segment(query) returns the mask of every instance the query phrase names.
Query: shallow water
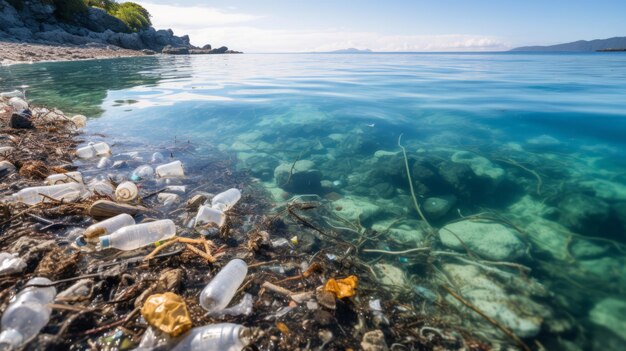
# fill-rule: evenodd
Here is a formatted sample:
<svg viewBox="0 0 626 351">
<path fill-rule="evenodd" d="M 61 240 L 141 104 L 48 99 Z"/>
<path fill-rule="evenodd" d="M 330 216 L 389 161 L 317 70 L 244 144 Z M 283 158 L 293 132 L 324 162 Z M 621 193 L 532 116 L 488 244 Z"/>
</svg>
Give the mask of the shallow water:
<svg viewBox="0 0 626 351">
<path fill-rule="evenodd" d="M 505 300 L 500 305 L 527 304 L 529 310 L 512 314 L 540 328 L 529 332 L 529 340 L 537 339 L 549 349 L 616 349 L 625 342 L 626 298 L 626 160 L 626 56 L 622 54 L 517 54 L 401 54 L 325 55 L 297 54 L 152 57 L 0 67 L 0 87 L 3 92 L 25 83 L 27 99 L 91 117 L 87 133 L 103 133 L 121 144 L 135 145 L 177 140 L 214 145 L 238 158 L 239 167 L 259 179 L 277 203 L 297 194 L 315 193 L 331 201 L 337 214 L 368 230 L 387 231 L 378 244 L 381 249 L 401 250 L 430 243 L 411 201 L 404 161 L 397 142 L 401 134 L 406 151 L 417 198 L 426 212 L 426 219 L 437 229 L 459 219 L 481 213 L 513 225 L 513 234 L 525 243 L 525 253 L 490 260 L 515 262 L 533 268 L 531 273 L 551 294 L 545 295 L 519 292 L 530 300 Z M 476 240 L 480 257 L 487 259 L 490 252 L 481 252 L 480 245 L 509 245 L 489 238 L 467 238 L 470 248 Z M 466 297 L 486 309 L 493 307 L 468 287 Z M 405 260 L 388 261 L 412 275 L 412 267 Z M 276 169 L 282 165 L 292 173 L 286 181 Z M 432 209 L 443 201 L 449 205 L 447 209 Z M 442 266 L 449 276 L 457 268 Z M 515 294 L 515 288 L 504 286 L 506 293 Z M 435 240 L 440 249 L 449 248 Z"/>
</svg>

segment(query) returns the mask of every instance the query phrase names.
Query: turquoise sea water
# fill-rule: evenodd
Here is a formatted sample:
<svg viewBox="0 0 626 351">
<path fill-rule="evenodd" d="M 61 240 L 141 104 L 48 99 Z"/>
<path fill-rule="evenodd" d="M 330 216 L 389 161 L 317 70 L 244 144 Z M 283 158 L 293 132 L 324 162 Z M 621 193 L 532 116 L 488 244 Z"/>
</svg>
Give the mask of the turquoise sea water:
<svg viewBox="0 0 626 351">
<path fill-rule="evenodd" d="M 431 245 L 441 254 L 433 256 L 439 272 L 427 277 L 412 264 L 414 256 L 374 261 L 380 275 L 391 275 L 394 267 L 400 269 L 400 278 L 386 282 L 427 294 L 437 291 L 438 278 L 461 291 L 464 297 L 538 348 L 576 350 L 620 349 L 626 342 L 626 56 L 620 53 L 576 54 L 516 54 L 376 54 L 358 55 L 268 54 L 156 57 L 8 66 L 0 68 L 0 86 L 4 92 L 25 83 L 27 98 L 36 103 L 59 107 L 67 113 L 82 113 L 91 118 L 86 133 L 100 133 L 126 147 L 186 139 L 200 146 L 213 145 L 236 158 L 239 169 L 250 173 L 266 190 L 276 204 L 298 194 L 317 194 L 336 214 L 364 231 L 382 233 L 377 247 L 382 250 L 402 250 Z M 417 199 L 435 236 L 414 208 L 399 142 L 401 134 Z M 499 333 L 466 309 L 465 327 Z M 464 254 L 481 262 L 472 264 L 444 252 Z"/>
</svg>

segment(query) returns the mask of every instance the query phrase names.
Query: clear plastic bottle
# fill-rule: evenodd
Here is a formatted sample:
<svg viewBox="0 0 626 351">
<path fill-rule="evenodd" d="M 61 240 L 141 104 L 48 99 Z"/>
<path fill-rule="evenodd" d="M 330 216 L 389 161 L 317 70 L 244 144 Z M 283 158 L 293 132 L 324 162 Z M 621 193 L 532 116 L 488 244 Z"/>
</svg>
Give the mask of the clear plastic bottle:
<svg viewBox="0 0 626 351">
<path fill-rule="evenodd" d="M 26 264 L 17 254 L 13 253 L 4 252 L 0 252 L 0 274 L 21 272 L 25 267 L 26 269 Z"/>
<path fill-rule="evenodd" d="M 21 98 L 19 97 L 13 97 L 9 100 L 8 104 L 12 106 L 14 110 L 25 110 L 29 108 L 29 106 L 27 102 Z"/>
<path fill-rule="evenodd" d="M 172 220 L 166 219 L 152 222 L 132 225 L 124 227 L 109 235 L 100 236 L 99 249 L 114 248 L 121 250 L 132 250 L 146 246 L 161 240 L 167 239 L 176 235 L 176 226 Z"/>
<path fill-rule="evenodd" d="M 97 167 L 98 169 L 107 168 L 111 166 L 112 164 L 112 162 L 108 156 L 103 156 L 99 161 L 97 165 Z"/>
<path fill-rule="evenodd" d="M 125 181 L 117 186 L 115 193 L 116 200 L 122 202 L 128 202 L 133 200 L 137 198 L 138 194 L 138 188 L 134 183 L 129 181 Z"/>
<path fill-rule="evenodd" d="M 179 195 L 171 193 L 162 192 L 157 195 L 157 197 L 158 201 L 167 207 L 179 202 L 180 202 L 180 198 Z"/>
<path fill-rule="evenodd" d="M 157 177 L 162 178 L 179 178 L 184 177 L 184 172 L 181 161 L 175 161 L 170 163 L 162 165 L 156 167 L 155 170 Z"/>
<path fill-rule="evenodd" d="M 94 224 L 88 227 L 84 232 L 83 236 L 86 242 L 97 242 L 99 237 L 104 235 L 108 235 L 113 233 L 119 229 L 127 226 L 136 225 L 134 218 L 128 214 L 123 213 L 100 222 Z"/>
<path fill-rule="evenodd" d="M 73 202 L 80 198 L 81 195 L 84 191 L 84 187 L 82 184 L 71 182 L 73 183 L 65 183 L 56 185 L 36 187 L 31 187 L 23 189 L 12 195 L 12 199 L 17 202 L 21 202 L 29 205 L 33 205 L 43 201 L 50 201 L 50 198 L 61 201 L 68 202 Z M 42 194 L 47 196 L 47 197 L 40 195 Z"/>
<path fill-rule="evenodd" d="M 11 173 L 16 171 L 16 169 L 14 165 L 10 162 L 5 160 L 6 161 L 0 161 L 0 175 Z"/>
<path fill-rule="evenodd" d="M 228 305 L 234 296 L 237 290 L 244 280 L 247 273 L 247 265 L 242 259 L 233 259 L 225 266 L 218 273 L 202 291 L 200 295 L 200 305 L 210 313 L 222 310 Z"/>
<path fill-rule="evenodd" d="M 151 179 L 154 175 L 154 170 L 151 166 L 147 165 L 143 165 L 138 167 L 132 172 L 131 177 L 132 180 L 137 181 L 144 179 Z"/>
<path fill-rule="evenodd" d="M 164 161 L 165 159 L 163 155 L 164 154 L 158 153 L 160 152 L 156 152 L 152 154 L 150 162 L 153 163 L 160 163 Z"/>
<path fill-rule="evenodd" d="M 98 194 L 112 196 L 114 192 L 113 186 L 111 185 L 110 181 L 102 179 L 93 179 L 87 184 L 87 188 L 88 188 L 90 192 L 95 193 L 97 192 Z"/>
<path fill-rule="evenodd" d="M 109 146 L 103 142 L 96 143 L 89 143 L 87 146 L 77 149 L 76 154 L 79 158 L 87 159 L 92 158 L 98 156 L 102 156 L 110 154 L 111 151 Z"/>
<path fill-rule="evenodd" d="M 212 200 L 212 208 L 217 209 L 223 212 L 225 212 L 230 209 L 241 199 L 241 193 L 238 189 L 232 188 L 214 196 Z"/>
<path fill-rule="evenodd" d="M 202 205 L 199 209 L 197 215 L 195 219 L 195 225 L 205 225 L 210 223 L 214 223 L 221 227 L 224 223 L 226 219 L 226 215 L 221 211 L 213 208 L 206 205 Z"/>
<path fill-rule="evenodd" d="M 83 128 L 86 126 L 87 118 L 83 115 L 76 115 L 70 118 L 70 120 L 75 124 L 76 128 Z"/>
<path fill-rule="evenodd" d="M 1 319 L 2 331 L 0 334 L 0 350 L 11 350 L 19 348 L 34 338 L 48 322 L 52 311 L 48 304 L 53 301 L 56 295 L 56 289 L 53 287 L 29 287 L 28 285 L 35 284 L 51 284 L 52 282 L 46 278 L 36 277 L 29 281 L 26 288 L 19 293 L 6 309 Z"/>
<path fill-rule="evenodd" d="M 1 146 L 0 149 L 0 157 L 5 157 L 9 155 L 15 151 L 15 148 L 10 146 Z"/>
<path fill-rule="evenodd" d="M 251 341 L 251 333 L 250 329 L 238 324 L 228 323 L 220 323 L 191 329 L 188 333 L 184 335 L 182 340 L 171 351 L 239 351 L 246 347 Z"/>
<path fill-rule="evenodd" d="M 46 178 L 45 182 L 49 185 L 54 185 L 67 183 L 74 182 L 83 184 L 82 174 L 79 172 L 68 172 L 66 173 L 52 174 Z"/>
</svg>

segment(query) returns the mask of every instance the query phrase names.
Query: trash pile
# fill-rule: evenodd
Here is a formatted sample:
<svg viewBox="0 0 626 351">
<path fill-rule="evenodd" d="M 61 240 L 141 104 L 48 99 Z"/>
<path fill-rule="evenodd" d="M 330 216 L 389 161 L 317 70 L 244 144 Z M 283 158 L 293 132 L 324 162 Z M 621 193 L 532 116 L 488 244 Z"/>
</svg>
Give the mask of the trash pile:
<svg viewBox="0 0 626 351">
<path fill-rule="evenodd" d="M 491 212 L 467 216 L 435 229 L 425 218 L 416 196 L 412 195 L 424 239 L 418 245 L 390 240 L 390 227 L 376 231 L 339 216 L 332 202 L 317 195 L 294 195 L 272 205 L 266 190 L 244 171 L 236 171 L 232 158 L 216 149 L 196 154 L 193 143 L 177 141 L 148 150 L 127 150 L 125 145 L 108 144 L 101 135 L 91 135 L 87 144 L 79 138 L 87 120 L 82 116 L 67 117 L 61 110 L 30 107 L 26 101 L 16 96 L 2 98 L 0 113 L 0 311 L 2 315 L 0 349 L 193 350 L 320 350 L 324 349 L 379 350 L 439 350 L 542 349 L 542 335 L 576 335 L 575 326 L 570 317 L 551 307 L 560 304 L 531 274 L 531 269 L 518 259 L 526 256 L 530 244 L 522 229 Z M 284 185 L 293 180 L 294 165 L 286 170 Z M 493 236 L 493 244 L 485 245 L 474 236 Z"/>
</svg>

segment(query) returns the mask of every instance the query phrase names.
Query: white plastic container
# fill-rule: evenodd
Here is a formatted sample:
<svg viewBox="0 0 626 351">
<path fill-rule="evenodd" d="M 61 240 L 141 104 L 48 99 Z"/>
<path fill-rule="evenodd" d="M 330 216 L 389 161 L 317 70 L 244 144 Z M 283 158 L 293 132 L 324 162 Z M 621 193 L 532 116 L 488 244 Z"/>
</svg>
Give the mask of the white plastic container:
<svg viewBox="0 0 626 351">
<path fill-rule="evenodd" d="M 28 109 L 29 107 L 28 103 L 26 101 L 19 97 L 13 97 L 9 100 L 8 104 L 12 106 L 14 110 L 21 110 Z"/>
<path fill-rule="evenodd" d="M 1 147 L 0 148 L 0 157 L 6 157 L 15 151 L 15 148 L 10 146 L 3 146 Z"/>
<path fill-rule="evenodd" d="M 90 192 L 94 193 L 98 192 L 97 193 L 102 195 L 113 196 L 114 192 L 114 190 L 112 184 L 107 180 L 102 180 L 94 179 L 87 184 L 87 188 L 88 188 Z"/>
<path fill-rule="evenodd" d="M 168 185 L 167 187 L 166 185 L 166 190 L 170 192 L 179 193 L 184 194 L 186 191 L 186 186 L 182 185 Z"/>
<path fill-rule="evenodd" d="M 94 224 L 85 229 L 83 236 L 86 242 L 95 242 L 97 243 L 100 236 L 112 234 L 119 229 L 128 226 L 136 224 L 134 218 L 128 214 L 124 213 Z"/>
<path fill-rule="evenodd" d="M 133 200 L 137 198 L 138 194 L 138 188 L 134 183 L 129 181 L 125 181 L 117 186 L 115 193 L 116 200 L 122 202 L 128 202 Z"/>
<path fill-rule="evenodd" d="M 100 236 L 100 249 L 113 248 L 127 251 L 132 250 L 146 246 L 156 242 L 170 238 L 176 235 L 176 227 L 173 221 L 166 219 L 152 222 L 133 225 L 122 228 L 109 235 Z"/>
<path fill-rule="evenodd" d="M 112 162 L 109 157 L 105 156 L 98 161 L 97 168 L 100 169 L 107 168 L 111 166 L 112 164 Z"/>
<path fill-rule="evenodd" d="M 222 310 L 230 303 L 236 292 L 246 277 L 247 271 L 247 265 L 242 259 L 233 259 L 225 266 L 218 273 L 202 291 L 200 295 L 200 305 L 210 313 Z"/>
<path fill-rule="evenodd" d="M 26 268 L 26 264 L 17 254 L 5 252 L 0 252 L 0 274 L 13 273 L 20 272 Z"/>
<path fill-rule="evenodd" d="M 54 185 L 67 183 L 74 182 L 83 184 L 82 174 L 79 172 L 66 172 L 68 173 L 53 174 L 47 177 L 45 181 L 47 185 Z"/>
<path fill-rule="evenodd" d="M 226 215 L 221 211 L 210 207 L 206 205 L 202 205 L 199 209 L 195 219 L 194 225 L 201 225 L 199 226 L 206 225 L 212 223 L 216 224 L 221 227 L 225 223 Z"/>
<path fill-rule="evenodd" d="M 36 287 L 27 287 L 20 292 L 7 308 L 2 316 L 1 322 L 2 328 L 0 335 L 0 349 L 4 350 L 6 349 L 11 350 L 18 349 L 37 336 L 40 331 L 48 322 L 52 311 L 48 304 L 54 300 L 57 290 L 53 287 L 40 288 Z M 51 284 L 52 282 L 45 278 L 37 277 L 30 280 L 27 284 Z"/>
<path fill-rule="evenodd" d="M 155 170 L 157 177 L 162 178 L 179 178 L 184 177 L 184 172 L 181 161 L 175 161 L 170 163 L 162 165 L 156 167 Z"/>
<path fill-rule="evenodd" d="M 230 209 L 241 199 L 241 193 L 238 189 L 232 188 L 214 196 L 212 200 L 212 208 L 217 209 L 223 212 L 225 212 Z"/>
<path fill-rule="evenodd" d="M 70 118 L 70 119 L 74 124 L 77 128 L 83 128 L 86 126 L 87 118 L 83 115 L 76 115 Z"/>
<path fill-rule="evenodd" d="M 16 171 L 16 169 L 14 165 L 10 162 L 5 160 L 6 161 L 0 161 L 0 174 L 7 173 L 11 173 Z"/>
<path fill-rule="evenodd" d="M 251 341 L 251 334 L 250 329 L 238 324 L 226 323 L 221 323 L 201 327 L 197 327 L 192 329 L 184 335 L 182 340 L 171 351 L 240 351 L 248 345 Z"/>
<path fill-rule="evenodd" d="M 99 142 L 97 143 L 89 143 L 87 146 L 77 149 L 76 154 L 79 158 L 86 159 L 92 158 L 98 156 L 109 155 L 111 151 L 109 145 L 103 142 Z"/>
<path fill-rule="evenodd" d="M 56 185 L 36 187 L 31 187 L 23 189 L 12 195 L 13 200 L 17 202 L 21 202 L 29 205 L 33 205 L 43 201 L 44 202 L 49 202 L 51 198 L 59 201 L 70 202 L 76 201 L 84 191 L 84 187 L 82 184 L 71 182 L 73 183 L 65 183 Z"/>
<path fill-rule="evenodd" d="M 154 170 L 151 166 L 147 165 L 143 165 L 138 167 L 133 171 L 131 175 L 131 179 L 138 181 L 138 180 L 147 179 L 151 179 L 154 175 Z"/>
</svg>

